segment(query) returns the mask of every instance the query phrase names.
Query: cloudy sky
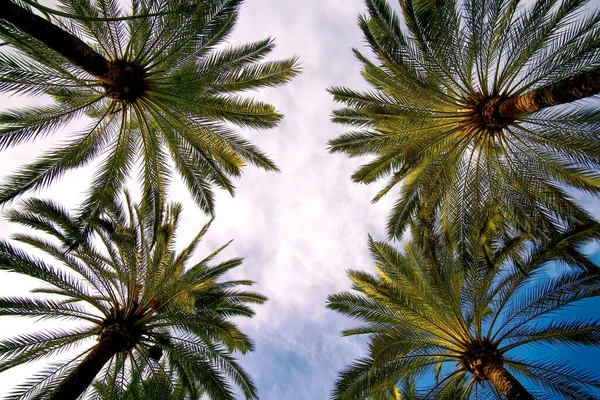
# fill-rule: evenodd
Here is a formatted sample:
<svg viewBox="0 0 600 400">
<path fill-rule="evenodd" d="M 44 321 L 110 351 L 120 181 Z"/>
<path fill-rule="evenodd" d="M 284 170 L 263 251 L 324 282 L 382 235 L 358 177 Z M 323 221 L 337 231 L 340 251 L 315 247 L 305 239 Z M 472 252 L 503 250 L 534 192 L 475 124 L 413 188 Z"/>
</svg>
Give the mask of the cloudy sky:
<svg viewBox="0 0 600 400">
<path fill-rule="evenodd" d="M 271 37 L 276 37 L 277 48 L 271 59 L 300 55 L 303 73 L 285 87 L 262 91 L 255 96 L 272 102 L 286 117 L 277 129 L 262 131 L 245 130 L 243 134 L 268 153 L 278 164 L 282 173 L 276 174 L 249 168 L 238 182 L 235 199 L 222 192 L 218 197 L 216 219 L 197 252 L 198 259 L 233 238 L 233 243 L 222 255 L 227 258 L 241 256 L 246 260 L 235 276 L 257 280 L 256 289 L 269 297 L 270 301 L 257 309 L 256 318 L 239 322 L 256 343 L 256 352 L 242 358 L 243 365 L 252 373 L 263 399 L 319 400 L 328 398 L 338 370 L 365 352 L 360 340 L 340 339 L 339 331 L 353 324 L 324 308 L 327 295 L 349 287 L 345 269 L 369 269 L 371 265 L 367 249 L 367 234 L 371 233 L 376 239 L 384 239 L 385 217 L 394 199 L 390 197 L 373 206 L 370 201 L 379 187 L 357 185 L 350 181 L 350 174 L 363 160 L 327 154 L 326 141 L 343 132 L 345 128 L 331 124 L 328 117 L 335 106 L 325 89 L 335 84 L 357 88 L 365 87 L 350 48 L 364 46 L 355 18 L 365 10 L 362 0 L 248 0 L 242 7 L 239 22 L 228 42 L 235 44 Z M 52 197 L 73 208 L 81 201 L 90 181 L 93 166 L 67 176 L 39 194 Z M 182 244 L 187 242 L 208 219 L 195 206 L 183 186 L 176 182 L 171 189 L 171 198 L 186 205 L 179 237 Z M 0 164 L 3 176 L 69 133 L 65 131 L 33 144 L 0 153 Z M 0 291 L 3 295 L 22 293 L 29 283 L 5 274 L 0 274 Z M 30 371 L 30 366 L 0 375 L 0 396 Z M 3 336 L 31 325 L 0 320 Z M 19 228 L 2 221 L 0 225 L 0 235 L 4 238 Z M 0 108 L 23 99 L 0 97 Z"/>
</svg>

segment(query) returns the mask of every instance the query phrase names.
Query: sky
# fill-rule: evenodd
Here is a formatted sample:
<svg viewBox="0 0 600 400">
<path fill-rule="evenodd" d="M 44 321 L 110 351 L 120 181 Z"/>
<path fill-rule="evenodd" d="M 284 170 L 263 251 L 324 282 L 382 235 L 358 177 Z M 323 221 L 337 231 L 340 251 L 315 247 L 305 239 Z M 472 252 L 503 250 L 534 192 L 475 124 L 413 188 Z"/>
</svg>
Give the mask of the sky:
<svg viewBox="0 0 600 400">
<path fill-rule="evenodd" d="M 330 86 L 346 86 L 358 89 L 367 87 L 360 75 L 360 66 L 351 53 L 351 47 L 365 48 L 356 22 L 357 16 L 366 10 L 362 0 L 249 0 L 242 6 L 238 24 L 228 43 L 239 44 L 274 36 L 277 47 L 270 60 L 299 55 L 303 72 L 286 86 L 258 92 L 253 96 L 271 103 L 286 116 L 278 128 L 269 130 L 238 129 L 243 135 L 261 148 L 275 160 L 282 172 L 270 173 L 250 167 L 236 183 L 236 193 L 234 198 L 223 192 L 217 194 L 216 218 L 195 255 L 197 261 L 231 239 L 233 243 L 223 252 L 223 258 L 245 257 L 244 264 L 233 274 L 237 278 L 248 278 L 256 281 L 255 289 L 269 297 L 268 303 L 256 308 L 257 314 L 253 319 L 239 321 L 240 327 L 255 340 L 256 350 L 249 355 L 239 357 L 243 366 L 250 372 L 258 386 L 261 400 L 317 400 L 329 398 L 338 370 L 366 352 L 362 339 L 340 338 L 339 331 L 357 324 L 325 308 L 326 295 L 348 289 L 347 269 L 370 269 L 372 264 L 367 250 L 367 233 L 377 240 L 385 239 L 385 218 L 394 200 L 394 194 L 373 205 L 370 200 L 379 190 L 379 185 L 357 185 L 350 180 L 350 174 L 367 159 L 349 159 L 339 154 L 327 154 L 326 141 L 346 131 L 345 127 L 330 123 L 330 114 L 336 106 L 326 88 Z M 82 200 L 93 173 L 94 165 L 66 176 L 37 195 L 55 199 L 70 208 L 75 208 Z M 44 150 L 68 136 L 68 130 L 64 130 L 51 137 L 0 153 L 0 176 L 5 176 L 24 162 L 32 160 Z M 179 181 L 170 190 L 170 199 L 184 204 L 184 211 L 179 236 L 182 246 L 209 220 L 193 203 L 187 191 Z M 21 293 L 29 287 L 29 283 L 3 272 L 0 276 L 0 292 L 4 295 Z M 34 368 L 26 367 L 0 374 L 0 397 Z M 1 336 L 5 337 L 33 325 L 0 319 Z M 20 229 L 2 219 L 0 223 L 0 237 L 5 238 Z M 0 95 L 0 108 L 12 106 L 25 99 Z"/>
</svg>

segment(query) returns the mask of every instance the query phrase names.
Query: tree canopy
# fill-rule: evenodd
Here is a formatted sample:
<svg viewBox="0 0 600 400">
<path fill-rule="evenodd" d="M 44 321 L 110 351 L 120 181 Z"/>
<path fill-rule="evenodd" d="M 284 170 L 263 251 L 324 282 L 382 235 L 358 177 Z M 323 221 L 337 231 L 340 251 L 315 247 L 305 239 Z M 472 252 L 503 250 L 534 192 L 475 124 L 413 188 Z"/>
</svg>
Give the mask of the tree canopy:
<svg viewBox="0 0 600 400">
<path fill-rule="evenodd" d="M 0 241 L 0 269 L 33 278 L 43 284 L 33 291 L 39 296 L 0 297 L 0 316 L 76 321 L 68 328 L 46 329 L 20 335 L 0 341 L 0 372 L 31 361 L 55 356 L 72 349 L 74 356 L 67 360 L 50 364 L 15 388 L 7 398 L 16 400 L 40 396 L 57 400 L 76 399 L 96 379 L 103 380 L 104 375 L 113 377 L 113 389 L 124 392 L 126 388 L 118 387 L 116 378 L 132 372 L 144 377 L 153 371 L 160 372 L 166 366 L 192 398 L 197 398 L 199 387 L 213 399 L 230 400 L 234 398 L 233 384 L 249 399 L 257 397 L 257 391 L 250 377 L 231 354 L 235 351 L 245 353 L 253 350 L 253 343 L 230 319 L 234 317 L 251 317 L 255 314 L 250 305 L 264 303 L 266 297 L 239 287 L 253 284 L 247 280 L 218 280 L 225 274 L 242 263 L 242 259 L 235 258 L 211 265 L 210 261 L 228 245 L 223 246 L 199 261 L 192 261 L 193 252 L 210 225 L 206 224 L 182 251 L 175 251 L 175 238 L 181 207 L 173 203 L 160 214 L 158 223 L 138 205 L 132 204 L 127 196 L 124 202 L 114 201 L 96 219 L 82 223 L 53 201 L 34 199 L 27 200 L 23 207 L 9 212 L 10 221 L 35 229 L 36 233 L 17 233 L 12 239 L 41 251 L 59 263 L 50 263 L 4 241 Z"/>
<path fill-rule="evenodd" d="M 486 215 L 488 208 L 501 208 L 513 226 L 541 234 L 565 221 L 587 223 L 594 219 L 573 199 L 572 190 L 579 190 L 597 197 L 600 192 L 600 145 L 598 141 L 600 114 L 597 99 L 582 100 L 557 107 L 550 107 L 600 93 L 600 10 L 580 13 L 590 0 L 538 1 L 526 4 L 515 0 L 400 0 L 401 16 L 384 0 L 367 0 L 368 14 L 359 17 L 359 24 L 375 60 L 354 49 L 354 53 L 363 66 L 362 74 L 373 89 L 364 92 L 344 87 L 332 87 L 329 92 L 346 107 L 334 111 L 333 121 L 352 126 L 356 129 L 329 141 L 329 151 L 345 153 L 351 157 L 371 155 L 376 157 L 358 169 L 352 177 L 354 181 L 367 184 L 389 178 L 373 202 L 399 186 L 399 196 L 389 216 L 387 230 L 389 238 L 400 238 L 411 223 L 416 222 L 415 236 L 426 241 L 426 232 L 443 231 L 459 241 L 470 235 L 469 229 Z"/>
<path fill-rule="evenodd" d="M 479 244 L 471 255 L 460 255 L 444 240 L 438 239 L 434 258 L 416 242 L 408 243 L 403 254 L 387 243 L 369 239 L 369 246 L 375 264 L 376 274 L 355 270 L 348 271 L 353 291 L 329 295 L 327 307 L 362 322 L 360 326 L 343 331 L 343 335 L 365 335 L 368 339 L 368 355 L 356 360 L 338 376 L 332 400 L 383 399 L 389 395 L 390 388 L 407 379 L 429 377 L 434 384 L 422 391 L 422 398 L 446 398 L 457 393 L 457 383 L 461 385 L 460 399 L 524 399 L 560 397 L 566 399 L 592 398 L 600 392 L 600 381 L 595 373 L 573 364 L 565 352 L 561 352 L 561 357 L 533 358 L 521 350 L 537 345 L 551 345 L 557 347 L 583 347 L 600 345 L 600 320 L 581 318 L 568 314 L 579 302 L 600 295 L 600 277 L 598 273 L 570 264 L 556 249 L 566 242 L 577 247 L 598 235 L 598 225 L 594 236 L 585 237 L 568 233 L 549 241 L 529 240 L 519 235 L 506 242 L 490 237 L 486 246 Z M 477 261 L 467 269 L 463 263 L 464 259 Z"/>
<path fill-rule="evenodd" d="M 272 38 L 242 45 L 222 46 L 234 27 L 242 0 L 224 0 L 193 2 L 164 0 L 132 1 L 130 19 L 116 1 L 61 1 L 61 12 L 50 13 L 51 23 L 31 12 L 38 7 L 35 1 L 13 2 L 5 0 L 0 18 L 0 91 L 50 97 L 52 101 L 47 105 L 18 107 L 0 112 L 0 150 L 50 134 L 84 114 L 91 120 L 85 129 L 70 134 L 69 139 L 34 162 L 19 169 L 0 184 L 0 204 L 4 204 L 25 192 L 43 187 L 70 170 L 84 166 L 103 153 L 108 155 L 99 166 L 80 213 L 84 217 L 99 211 L 99 203 L 118 195 L 138 158 L 142 158 L 141 180 L 145 199 L 154 212 L 160 212 L 171 176 L 175 173 L 180 175 L 197 204 L 207 213 L 214 213 L 213 186 L 234 192 L 233 178 L 240 176 L 243 167 L 249 163 L 267 170 L 277 171 L 276 165 L 260 150 L 233 130 L 231 125 L 253 128 L 274 128 L 283 117 L 272 105 L 242 96 L 247 90 L 283 85 L 300 71 L 295 57 L 279 61 L 263 61 L 275 46 Z"/>
</svg>

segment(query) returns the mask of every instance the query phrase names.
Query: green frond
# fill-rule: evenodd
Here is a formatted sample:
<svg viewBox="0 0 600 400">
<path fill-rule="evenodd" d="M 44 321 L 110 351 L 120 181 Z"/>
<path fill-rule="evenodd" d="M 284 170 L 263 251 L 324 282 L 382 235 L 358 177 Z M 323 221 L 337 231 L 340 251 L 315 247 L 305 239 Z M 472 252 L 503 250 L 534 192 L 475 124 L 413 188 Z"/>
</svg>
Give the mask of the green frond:
<svg viewBox="0 0 600 400">
<path fill-rule="evenodd" d="M 268 54 L 274 50 L 274 40 L 270 38 L 248 44 L 232 46 L 225 49 L 216 50 L 199 59 L 197 63 L 200 71 L 232 71 L 237 68 L 263 60 Z"/>
<path fill-rule="evenodd" d="M 161 366 L 160 370 L 156 371 L 150 371 L 147 377 L 142 377 L 142 372 L 137 369 L 133 369 L 124 388 L 119 385 L 114 384 L 120 379 L 125 379 L 117 376 L 111 377 L 102 382 L 98 382 L 94 384 L 94 390 L 99 399 L 104 400 L 137 400 L 141 399 L 158 400 L 169 398 L 175 400 L 190 400 L 196 398 L 190 396 L 184 389 L 182 385 L 178 383 L 172 371 L 166 370 Z"/>
<path fill-rule="evenodd" d="M 117 197 L 120 190 L 124 185 L 127 177 L 133 165 L 139 149 L 139 138 L 133 135 L 129 128 L 128 120 L 132 118 L 130 114 L 123 112 L 120 129 L 117 134 L 117 138 L 112 147 L 108 149 L 110 156 L 103 162 L 93 180 L 86 199 L 81 207 L 81 215 L 85 218 L 96 215 L 103 203 L 110 202 L 113 198 Z"/>
<path fill-rule="evenodd" d="M 0 371 L 4 371 L 18 365 L 28 362 L 41 359 L 62 352 L 67 351 L 79 342 L 88 339 L 96 334 L 96 328 L 79 328 L 72 330 L 61 330 L 38 332 L 31 334 L 25 334 L 0 341 L 0 354 L 2 357 L 2 362 L 0 362 Z"/>
<path fill-rule="evenodd" d="M 600 324 L 598 320 L 590 320 L 586 321 L 562 321 L 544 325 L 532 326 L 522 326 L 504 337 L 505 339 L 517 341 L 514 346 L 509 345 L 504 348 L 508 350 L 521 345 L 531 344 L 567 345 L 574 346 L 598 346 L 600 343 Z"/>
<path fill-rule="evenodd" d="M 569 399 L 593 398 L 596 392 L 592 388 L 596 388 L 600 387 L 600 383 L 596 375 L 579 367 L 554 360 L 545 361 L 532 364 L 530 360 L 514 360 L 507 364 L 519 374 L 536 383 L 542 391 L 542 397 L 549 396 L 559 396 Z"/>
<path fill-rule="evenodd" d="M 82 133 L 66 147 L 60 148 L 43 156 L 39 159 L 17 171 L 0 186 L 0 203 L 6 203 L 28 190 L 34 190 L 47 186 L 53 180 L 59 177 L 69 170 L 86 164 L 104 148 L 107 140 L 111 135 L 115 124 L 114 119 L 109 117 L 108 121 L 100 121 L 88 131 Z"/>
<path fill-rule="evenodd" d="M 2 149 L 41 137 L 45 136 L 56 129 L 81 115 L 85 109 L 101 99 L 97 97 L 88 101 L 78 101 L 70 107 L 66 108 L 64 104 L 60 104 L 47 106 L 42 106 L 30 109 L 10 110 L 4 111 L 0 116 L 0 122 L 2 125 L 0 132 L 0 148 Z"/>
<path fill-rule="evenodd" d="M 24 382 L 20 384 L 10 391 L 6 399 L 15 400 L 21 400 L 30 398 L 33 396 L 41 397 L 50 395 L 58 385 L 76 366 L 75 362 L 80 358 L 75 359 L 60 363 L 52 363 L 47 366 L 41 371 L 32 373 Z"/>
<path fill-rule="evenodd" d="M 5 298 L 0 298 L 0 316 L 27 316 L 40 319 L 49 318 L 64 318 L 68 319 L 72 317 L 79 318 L 97 324 L 101 322 L 95 315 L 91 314 L 78 304 L 74 303 L 65 303 L 60 301 L 46 300 L 39 300 L 24 298 Z"/>
<path fill-rule="evenodd" d="M 260 64 L 256 64 L 241 70 L 234 70 L 228 73 L 222 73 L 211 87 L 215 93 L 220 93 L 234 91 L 241 91 L 265 87 L 274 87 L 286 83 L 300 72 L 298 58 L 290 58 L 290 59 L 274 62 L 265 62 Z"/>
</svg>

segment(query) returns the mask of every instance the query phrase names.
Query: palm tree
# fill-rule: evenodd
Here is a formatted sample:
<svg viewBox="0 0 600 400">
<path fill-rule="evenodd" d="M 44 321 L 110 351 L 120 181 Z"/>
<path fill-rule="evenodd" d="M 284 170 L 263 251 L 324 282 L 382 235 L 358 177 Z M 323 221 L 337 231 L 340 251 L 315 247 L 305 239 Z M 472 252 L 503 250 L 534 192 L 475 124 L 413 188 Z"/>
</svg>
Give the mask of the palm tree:
<svg viewBox="0 0 600 400">
<path fill-rule="evenodd" d="M 354 292 L 344 292 L 328 296 L 328 307 L 362 322 L 362 326 L 344 331 L 342 335 L 368 335 L 368 355 L 357 360 L 340 374 L 332 398 L 338 400 L 380 398 L 399 382 L 409 378 L 435 377 L 435 383 L 424 392 L 422 398 L 531 399 L 535 398 L 597 399 L 600 380 L 596 374 L 558 358 L 538 359 L 529 357 L 522 351 L 530 346 L 543 345 L 574 347 L 600 345 L 600 320 L 569 317 L 565 313 L 583 300 L 600 295 L 600 276 L 595 272 L 580 268 L 571 268 L 557 274 L 548 274 L 548 262 L 579 266 L 572 252 L 592 237 L 598 238 L 599 226 L 591 236 L 569 231 L 552 241 L 529 240 L 523 235 L 506 240 L 488 235 L 485 246 L 481 243 L 470 256 L 460 255 L 442 239 L 436 238 L 437 247 L 435 260 L 415 242 L 408 243 L 404 255 L 386 243 L 369 239 L 370 250 L 376 265 L 376 275 L 360 271 L 350 271 Z M 463 263 L 466 258 L 478 264 L 465 269 Z"/>
<path fill-rule="evenodd" d="M 216 281 L 224 274 L 241 264 L 240 257 L 209 266 L 210 260 L 228 245 L 223 246 L 200 261 L 190 264 L 192 254 L 210 224 L 205 225 L 187 247 L 179 252 L 175 251 L 175 235 L 181 207 L 175 204 L 169 206 L 156 223 L 151 213 L 144 214 L 142 206 L 132 204 L 127 196 L 125 202 L 115 202 L 90 222 L 82 222 L 51 201 L 32 199 L 26 200 L 22 209 L 9 211 L 10 220 L 44 233 L 51 238 L 19 233 L 13 239 L 32 246 L 60 262 L 57 266 L 28 254 L 4 241 L 0 242 L 0 269 L 35 278 L 45 284 L 34 291 L 49 297 L 0 297 L 0 316 L 77 321 L 73 327 L 28 333 L 0 341 L 0 372 L 31 361 L 43 359 L 69 349 L 73 351 L 71 359 L 51 365 L 13 390 L 10 399 L 47 398 L 58 400 L 79 398 L 96 377 L 122 375 L 135 370 L 142 377 L 150 370 L 160 370 L 162 359 L 192 397 L 198 397 L 198 386 L 213 399 L 234 399 L 231 382 L 241 389 L 247 398 L 256 398 L 257 392 L 251 379 L 233 357 L 232 351 L 253 351 L 253 342 L 230 321 L 229 317 L 250 317 L 255 313 L 248 305 L 264 303 L 266 297 L 237 287 L 253 283 L 246 280 Z"/>
<path fill-rule="evenodd" d="M 261 61 L 275 48 L 272 39 L 226 48 L 221 46 L 233 29 L 242 0 L 218 0 L 191 2 L 182 0 L 131 0 L 131 15 L 124 15 L 118 3 L 111 0 L 61 2 L 63 11 L 49 9 L 32 0 L 13 1 L 1 0 L 0 37 L 4 42 L 0 48 L 0 90 L 32 95 L 47 95 L 52 101 L 48 105 L 20 107 L 0 112 L 0 150 L 52 133 L 77 117 L 87 115 L 92 121 L 85 129 L 71 134 L 70 140 L 12 174 L 0 187 L 0 205 L 25 192 L 43 187 L 69 170 L 86 165 L 103 152 L 108 154 L 97 171 L 80 214 L 84 217 L 98 213 L 100 203 L 118 194 L 136 161 L 141 155 L 144 198 L 155 212 L 160 212 L 171 173 L 178 172 L 199 206 L 210 215 L 214 210 L 213 185 L 233 193 L 234 187 L 231 179 L 239 176 L 244 165 L 250 163 L 267 170 L 277 171 L 275 164 L 256 147 L 233 131 L 229 125 L 256 128 L 274 128 L 282 118 L 272 105 L 242 97 L 238 94 L 254 88 L 281 86 L 299 72 L 297 58 L 291 58 L 280 61 Z M 55 24 L 35 14 L 32 10 L 42 10 Z"/>
<path fill-rule="evenodd" d="M 399 0 L 403 19 L 383 0 L 366 0 L 369 15 L 359 17 L 359 24 L 376 60 L 372 61 L 355 49 L 355 55 L 363 66 L 362 74 L 373 88 L 367 92 L 341 87 L 330 88 L 333 98 L 347 107 L 334 111 L 333 122 L 355 126 L 354 130 L 329 141 L 330 152 L 343 152 L 351 157 L 372 155 L 376 158 L 361 167 L 352 176 L 354 181 L 367 184 L 389 177 L 386 184 L 372 201 L 376 202 L 401 182 L 400 196 L 388 218 L 387 231 L 390 238 L 400 238 L 411 223 L 417 221 L 417 237 L 436 230 L 451 233 L 457 240 L 470 235 L 468 227 L 481 218 L 488 207 L 499 207 L 514 219 L 514 226 L 541 233 L 563 221 L 590 223 L 592 218 L 568 193 L 573 188 L 598 196 L 600 192 L 600 144 L 598 140 L 600 115 L 597 98 L 583 99 L 600 92 L 600 11 L 581 12 L 582 8 L 590 6 L 589 0 L 539 1 L 525 4 L 516 0 Z"/>
</svg>

